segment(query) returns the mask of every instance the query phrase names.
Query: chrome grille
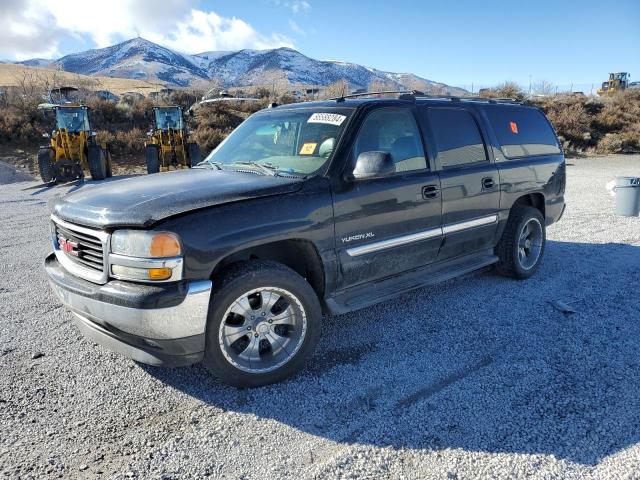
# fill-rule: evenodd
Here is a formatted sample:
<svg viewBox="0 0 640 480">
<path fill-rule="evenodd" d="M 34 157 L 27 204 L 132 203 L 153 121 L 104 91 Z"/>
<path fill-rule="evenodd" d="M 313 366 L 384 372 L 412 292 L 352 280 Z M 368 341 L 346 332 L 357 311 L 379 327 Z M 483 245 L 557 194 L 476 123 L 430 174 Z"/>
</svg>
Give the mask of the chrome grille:
<svg viewBox="0 0 640 480">
<path fill-rule="evenodd" d="M 55 225 L 56 233 L 56 238 L 63 253 L 73 261 L 85 266 L 102 272 L 104 268 L 104 261 L 103 246 L 101 241 L 97 237 L 64 228 L 59 225 Z M 65 250 L 62 246 L 66 243 L 72 246 L 70 251 Z"/>
<path fill-rule="evenodd" d="M 64 268 L 74 275 L 92 282 L 104 284 L 108 278 L 108 270 L 106 266 L 106 259 L 109 247 L 110 235 L 105 231 L 91 229 L 66 222 L 52 215 L 52 241 L 55 253 L 58 260 Z"/>
</svg>

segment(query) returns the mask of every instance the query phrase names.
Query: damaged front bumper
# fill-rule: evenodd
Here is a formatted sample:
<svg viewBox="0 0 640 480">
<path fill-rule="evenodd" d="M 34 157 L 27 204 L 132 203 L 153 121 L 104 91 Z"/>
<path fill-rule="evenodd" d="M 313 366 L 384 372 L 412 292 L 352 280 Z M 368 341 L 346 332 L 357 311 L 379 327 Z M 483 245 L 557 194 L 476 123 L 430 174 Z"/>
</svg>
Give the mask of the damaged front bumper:
<svg viewBox="0 0 640 480">
<path fill-rule="evenodd" d="M 76 325 L 88 339 L 142 363 L 161 366 L 180 366 L 201 362 L 204 353 L 206 324 L 212 284 L 210 280 L 200 281 L 184 281 L 155 285 L 139 284 L 117 280 L 110 281 L 103 285 L 95 284 L 71 275 L 61 265 L 52 253 L 45 259 L 45 267 L 52 289 L 63 303 L 74 315 Z"/>
</svg>

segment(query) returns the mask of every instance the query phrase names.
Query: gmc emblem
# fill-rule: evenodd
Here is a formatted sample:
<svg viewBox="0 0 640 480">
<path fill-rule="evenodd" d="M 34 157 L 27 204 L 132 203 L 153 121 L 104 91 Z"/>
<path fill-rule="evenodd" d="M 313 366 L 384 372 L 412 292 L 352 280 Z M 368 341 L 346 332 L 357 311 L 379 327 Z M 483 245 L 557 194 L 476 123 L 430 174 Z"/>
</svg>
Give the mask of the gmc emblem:
<svg viewBox="0 0 640 480">
<path fill-rule="evenodd" d="M 61 250 L 70 255 L 74 256 L 78 256 L 78 250 L 77 252 L 78 243 L 74 242 L 68 240 L 63 237 L 59 236 L 58 239 L 58 243 Z"/>
</svg>

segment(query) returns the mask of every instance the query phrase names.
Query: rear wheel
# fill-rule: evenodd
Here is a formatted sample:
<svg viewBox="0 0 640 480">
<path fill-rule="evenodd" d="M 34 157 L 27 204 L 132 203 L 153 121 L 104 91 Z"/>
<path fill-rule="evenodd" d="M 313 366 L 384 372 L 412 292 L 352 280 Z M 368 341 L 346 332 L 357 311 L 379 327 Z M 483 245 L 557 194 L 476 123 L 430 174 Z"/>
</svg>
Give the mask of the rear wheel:
<svg viewBox="0 0 640 480">
<path fill-rule="evenodd" d="M 148 174 L 158 173 L 160 171 L 159 150 L 158 145 L 147 145 L 145 148 L 145 157 L 147 168 Z"/>
<path fill-rule="evenodd" d="M 192 167 L 197 165 L 201 160 L 201 152 L 198 144 L 193 142 L 187 144 L 187 151 L 189 163 L 187 166 Z"/>
<path fill-rule="evenodd" d="M 531 277 L 539 267 L 543 256 L 546 242 L 546 233 L 544 219 L 540 211 L 534 207 L 526 206 L 515 206 L 511 213 L 501 239 L 496 249 L 499 260 L 496 266 L 497 271 L 503 275 L 518 279 L 525 279 Z"/>
<path fill-rule="evenodd" d="M 104 150 L 98 145 L 93 144 L 88 146 L 87 159 L 90 173 L 93 180 L 104 180 L 107 176 L 107 160 L 104 153 Z"/>
<path fill-rule="evenodd" d="M 48 148 L 40 148 L 37 158 L 40 175 L 44 183 L 48 183 L 52 182 L 56 179 L 55 166 L 53 161 L 54 153 L 52 149 L 47 147 Z"/>
<path fill-rule="evenodd" d="M 312 354 L 320 335 L 321 325 L 321 310 L 317 296 L 305 279 L 286 266 L 272 261 L 253 261 L 232 266 L 221 279 L 219 288 L 212 295 L 208 316 L 204 364 L 210 371 L 224 382 L 239 387 L 255 387 L 280 381 L 297 373 Z"/>
</svg>

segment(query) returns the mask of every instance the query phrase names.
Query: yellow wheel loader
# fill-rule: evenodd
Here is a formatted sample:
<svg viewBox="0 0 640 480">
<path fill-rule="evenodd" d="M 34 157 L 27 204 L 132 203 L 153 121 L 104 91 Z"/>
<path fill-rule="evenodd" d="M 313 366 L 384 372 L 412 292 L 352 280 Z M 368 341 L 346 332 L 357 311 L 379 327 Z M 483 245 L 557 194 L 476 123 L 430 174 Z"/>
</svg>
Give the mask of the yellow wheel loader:
<svg viewBox="0 0 640 480">
<path fill-rule="evenodd" d="M 50 139 L 50 144 L 40 147 L 37 159 L 41 177 L 44 183 L 69 181 L 84 178 L 84 170 L 88 169 L 93 180 L 101 180 L 112 176 L 111 167 L 111 156 L 106 144 L 100 144 L 96 141 L 95 133 L 91 131 L 89 120 L 89 108 L 82 105 L 61 105 L 45 104 L 38 107 L 48 112 L 53 111 L 55 115 L 56 126 L 51 135 L 46 133 L 42 136 Z"/>
<path fill-rule="evenodd" d="M 613 95 L 617 92 L 621 91 L 626 90 L 629 85 L 630 74 L 626 72 L 619 72 L 615 73 L 610 73 L 608 81 L 603 82 L 601 88 L 597 90 L 598 95 L 603 96 L 608 96 Z"/>
<path fill-rule="evenodd" d="M 201 161 L 201 153 L 197 143 L 190 141 L 183 114 L 182 108 L 178 106 L 168 106 L 164 107 L 154 107 L 154 129 L 148 133 L 149 139 L 145 145 L 145 156 L 148 174 L 183 168 L 190 168 Z"/>
</svg>

